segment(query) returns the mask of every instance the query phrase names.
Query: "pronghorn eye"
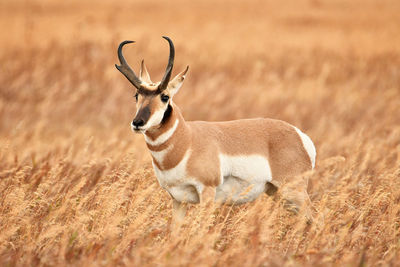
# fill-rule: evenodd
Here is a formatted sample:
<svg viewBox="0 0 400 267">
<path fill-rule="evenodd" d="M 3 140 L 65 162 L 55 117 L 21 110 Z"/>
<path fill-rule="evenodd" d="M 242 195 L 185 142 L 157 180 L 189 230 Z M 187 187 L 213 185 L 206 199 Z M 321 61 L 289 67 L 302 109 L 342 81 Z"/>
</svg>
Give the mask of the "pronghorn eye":
<svg viewBox="0 0 400 267">
<path fill-rule="evenodd" d="M 164 102 L 168 102 L 169 98 L 169 96 L 167 95 L 163 95 L 165 94 L 161 95 L 161 100 Z"/>
<path fill-rule="evenodd" d="M 136 93 L 134 97 L 135 97 L 136 101 L 138 101 L 138 93 Z"/>
</svg>

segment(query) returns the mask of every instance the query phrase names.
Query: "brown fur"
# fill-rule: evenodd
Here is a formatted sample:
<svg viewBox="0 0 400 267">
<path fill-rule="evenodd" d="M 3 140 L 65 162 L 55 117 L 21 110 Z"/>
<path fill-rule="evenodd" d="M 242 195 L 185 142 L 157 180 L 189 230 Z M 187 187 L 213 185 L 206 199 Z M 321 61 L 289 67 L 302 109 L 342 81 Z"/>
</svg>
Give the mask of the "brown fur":
<svg viewBox="0 0 400 267">
<path fill-rule="evenodd" d="M 152 129 L 145 133 L 150 139 L 154 140 L 173 126 L 176 120 L 180 121 L 174 134 L 164 143 L 158 146 L 147 145 L 151 151 L 161 151 L 172 145 L 174 146 L 166 155 L 162 164 L 157 162 L 156 166 L 163 170 L 167 170 L 176 166 L 182 159 L 186 151 L 190 148 L 192 153 L 188 163 L 188 172 L 190 176 L 196 177 L 205 185 L 216 186 L 221 182 L 218 154 L 235 155 L 255 154 L 265 156 L 269 161 L 275 186 L 281 184 L 285 178 L 289 178 L 311 169 L 311 162 L 299 136 L 292 126 L 282 121 L 269 119 L 253 119 L 222 122 L 209 122 L 197 121 L 185 122 L 177 106 L 173 104 L 173 110 L 170 118 L 160 128 Z"/>
</svg>

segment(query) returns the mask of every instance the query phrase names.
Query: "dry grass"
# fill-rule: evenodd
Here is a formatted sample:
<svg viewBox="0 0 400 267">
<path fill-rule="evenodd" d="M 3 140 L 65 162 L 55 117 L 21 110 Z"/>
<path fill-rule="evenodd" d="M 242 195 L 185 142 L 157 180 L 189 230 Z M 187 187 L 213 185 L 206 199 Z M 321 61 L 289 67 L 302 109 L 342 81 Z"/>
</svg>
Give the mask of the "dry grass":
<svg viewBox="0 0 400 267">
<path fill-rule="evenodd" d="M 398 1 L 346 1 L 342 0 L 279 1 L 147 1 L 116 3 L 109 1 L 63 2 L 43 0 L 39 1 L 1 1 L 0 6 L 1 47 L 0 64 L 0 265 L 22 266 L 31 265 L 126 265 L 259 266 L 338 265 L 400 265 L 400 41 L 400 5 Z M 171 203 L 169 195 L 157 184 L 142 136 L 131 133 L 129 125 L 134 113 L 133 92 L 130 85 L 115 69 L 117 44 L 124 39 L 134 39 L 139 42 L 125 51 L 132 66 L 137 67 L 142 57 L 146 58 L 151 73 L 159 80 L 165 67 L 168 48 L 160 36 L 166 34 L 176 42 L 177 53 L 175 73 L 189 63 L 191 67 L 186 83 L 175 100 L 188 120 L 225 120 L 259 116 L 283 119 L 303 129 L 315 142 L 318 154 L 316 171 L 304 175 L 309 178 L 309 193 L 316 212 L 316 221 L 308 226 L 301 216 L 293 216 L 285 211 L 279 200 L 264 196 L 252 203 L 232 208 L 204 204 L 191 207 L 182 227 L 171 233 Z"/>
</svg>

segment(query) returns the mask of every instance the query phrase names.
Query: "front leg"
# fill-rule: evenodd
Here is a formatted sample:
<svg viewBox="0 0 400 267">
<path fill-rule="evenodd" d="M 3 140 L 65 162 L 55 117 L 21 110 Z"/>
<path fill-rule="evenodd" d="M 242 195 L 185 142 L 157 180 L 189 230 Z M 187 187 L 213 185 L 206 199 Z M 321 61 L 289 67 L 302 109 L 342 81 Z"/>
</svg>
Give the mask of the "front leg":
<svg viewBox="0 0 400 267">
<path fill-rule="evenodd" d="M 212 203 L 214 203 L 216 195 L 216 187 L 210 186 L 205 186 L 202 191 L 200 195 L 200 203 L 202 203 L 205 205 L 209 205 Z"/>
<path fill-rule="evenodd" d="M 186 203 L 180 202 L 175 199 L 173 199 L 173 221 L 181 223 L 181 221 L 182 223 L 186 214 L 187 206 L 187 204 Z"/>
<path fill-rule="evenodd" d="M 195 185 L 189 184 L 184 184 L 168 188 L 169 193 L 173 199 L 173 222 L 178 223 L 178 224 L 182 223 L 185 216 L 186 215 L 187 203 L 195 204 L 200 202 L 200 198 L 199 193 Z"/>
</svg>

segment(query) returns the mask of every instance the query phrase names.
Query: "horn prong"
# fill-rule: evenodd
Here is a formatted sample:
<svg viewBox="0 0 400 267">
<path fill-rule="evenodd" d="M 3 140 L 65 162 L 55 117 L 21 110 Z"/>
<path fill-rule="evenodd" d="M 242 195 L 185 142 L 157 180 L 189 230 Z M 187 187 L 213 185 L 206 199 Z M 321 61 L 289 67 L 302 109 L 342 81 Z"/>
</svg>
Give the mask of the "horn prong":
<svg viewBox="0 0 400 267">
<path fill-rule="evenodd" d="M 147 84 L 151 84 L 154 82 L 152 82 L 146 66 L 144 62 L 144 58 L 141 62 L 140 70 L 139 74 L 139 78 L 144 82 L 149 83 Z"/>
</svg>

